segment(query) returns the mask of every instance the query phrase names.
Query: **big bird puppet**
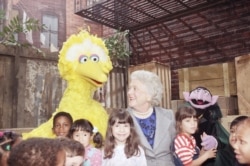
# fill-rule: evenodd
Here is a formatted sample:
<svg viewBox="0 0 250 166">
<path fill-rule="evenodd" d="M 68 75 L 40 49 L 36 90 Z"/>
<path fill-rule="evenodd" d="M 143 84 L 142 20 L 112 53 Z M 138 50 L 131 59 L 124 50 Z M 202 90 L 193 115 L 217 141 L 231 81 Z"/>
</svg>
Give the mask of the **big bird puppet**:
<svg viewBox="0 0 250 166">
<path fill-rule="evenodd" d="M 98 130 L 103 136 L 105 135 L 107 124 L 108 115 L 102 105 L 98 102 L 94 100 L 92 96 L 94 92 L 97 88 L 102 86 L 108 79 L 108 75 L 112 68 L 112 64 L 110 59 L 108 55 L 108 50 L 105 45 L 104 41 L 102 39 L 92 35 L 86 31 L 81 31 L 75 35 L 71 35 L 66 42 L 64 42 L 63 46 L 59 53 L 59 58 L 58 67 L 61 77 L 67 81 L 67 87 L 59 104 L 59 106 L 54 113 L 54 115 L 58 112 L 62 111 L 70 113 L 73 119 L 74 120 L 82 118 L 88 119 Z M 53 121 L 53 116 L 49 120 L 42 124 L 28 133 L 22 133 L 23 139 L 37 136 L 42 137 L 54 138 L 55 136 L 52 131 Z"/>
</svg>

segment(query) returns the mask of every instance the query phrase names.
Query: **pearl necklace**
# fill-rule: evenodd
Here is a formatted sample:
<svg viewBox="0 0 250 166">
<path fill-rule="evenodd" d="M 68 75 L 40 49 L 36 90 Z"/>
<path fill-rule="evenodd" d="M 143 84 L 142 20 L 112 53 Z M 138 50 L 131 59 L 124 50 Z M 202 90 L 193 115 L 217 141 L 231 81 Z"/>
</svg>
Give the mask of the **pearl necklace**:
<svg viewBox="0 0 250 166">
<path fill-rule="evenodd" d="M 139 118 L 145 118 L 149 117 L 152 113 L 153 112 L 153 108 L 152 107 L 147 110 L 149 111 L 144 112 L 140 112 L 133 110 L 134 115 Z"/>
</svg>

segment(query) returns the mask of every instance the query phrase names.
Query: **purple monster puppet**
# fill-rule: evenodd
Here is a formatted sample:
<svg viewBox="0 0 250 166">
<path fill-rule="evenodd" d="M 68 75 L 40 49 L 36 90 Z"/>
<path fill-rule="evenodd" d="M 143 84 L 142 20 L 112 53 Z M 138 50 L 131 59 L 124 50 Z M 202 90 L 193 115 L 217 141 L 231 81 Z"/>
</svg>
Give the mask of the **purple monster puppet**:
<svg viewBox="0 0 250 166">
<path fill-rule="evenodd" d="M 197 112 L 199 120 L 198 130 L 194 136 L 196 140 L 198 146 L 202 147 L 206 150 L 214 148 L 217 148 L 217 153 L 216 158 L 207 160 L 203 165 L 208 166 L 234 166 L 234 155 L 233 151 L 230 146 L 228 141 L 229 139 L 229 134 L 221 124 L 220 119 L 222 118 L 222 114 L 220 108 L 217 103 L 218 96 L 213 96 L 207 88 L 203 87 L 198 87 L 189 92 L 183 92 L 184 98 L 188 104 L 190 104 Z"/>
<path fill-rule="evenodd" d="M 190 102 L 190 103 L 194 108 L 203 109 L 204 109 L 215 104 L 217 102 L 218 98 L 218 96 L 212 96 L 212 95 L 209 90 L 203 87 L 197 87 L 189 93 L 190 92 L 183 92 L 184 97 L 186 101 Z"/>
</svg>

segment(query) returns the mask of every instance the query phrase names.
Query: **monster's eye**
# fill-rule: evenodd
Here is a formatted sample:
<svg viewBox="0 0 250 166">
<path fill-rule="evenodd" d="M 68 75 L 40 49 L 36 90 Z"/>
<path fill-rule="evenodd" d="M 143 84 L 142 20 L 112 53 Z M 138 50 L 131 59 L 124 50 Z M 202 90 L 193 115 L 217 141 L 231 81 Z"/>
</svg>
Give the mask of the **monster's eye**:
<svg viewBox="0 0 250 166">
<path fill-rule="evenodd" d="M 88 59 L 89 58 L 85 55 L 81 55 L 79 58 L 79 62 L 81 63 L 85 63 Z"/>
<path fill-rule="evenodd" d="M 99 56 L 95 54 L 92 54 L 90 57 L 91 60 L 95 62 L 98 62 L 99 60 Z"/>
</svg>

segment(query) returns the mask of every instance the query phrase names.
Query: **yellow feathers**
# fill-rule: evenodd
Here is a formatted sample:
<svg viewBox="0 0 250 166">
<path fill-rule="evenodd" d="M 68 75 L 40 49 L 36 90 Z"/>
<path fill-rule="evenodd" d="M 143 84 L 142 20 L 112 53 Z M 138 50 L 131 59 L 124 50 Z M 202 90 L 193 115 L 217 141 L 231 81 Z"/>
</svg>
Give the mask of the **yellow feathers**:
<svg viewBox="0 0 250 166">
<path fill-rule="evenodd" d="M 60 52 L 58 65 L 59 71 L 62 77 L 67 80 L 71 79 L 77 74 L 73 71 L 71 70 L 75 70 L 78 66 L 81 57 L 82 62 L 87 61 L 98 62 L 104 73 L 102 73 L 107 75 L 112 68 L 112 64 L 108 55 L 108 50 L 105 45 L 104 41 L 97 37 L 89 34 L 87 31 L 81 31 L 80 33 L 76 35 L 72 35 L 64 44 Z M 102 82 L 106 82 L 105 78 L 101 78 L 105 80 L 99 80 Z M 102 75 L 101 75 L 97 75 L 97 77 L 101 77 L 99 76 L 106 77 Z M 70 73 L 74 75 L 73 76 L 68 74 Z M 97 55 L 97 57 L 94 56 Z"/>
<path fill-rule="evenodd" d="M 59 106 L 55 112 L 62 111 L 67 112 L 71 114 L 74 120 L 82 118 L 85 118 L 92 122 L 93 125 L 105 136 L 106 129 L 108 116 L 105 110 L 99 102 L 95 101 L 92 97 L 94 92 L 97 88 L 102 86 L 108 79 L 108 75 L 112 68 L 112 64 L 108 55 L 108 51 L 103 40 L 97 37 L 90 34 L 86 31 L 81 31 L 79 34 L 70 36 L 68 40 L 64 43 L 62 48 L 60 52 L 59 58 L 58 67 L 61 77 L 67 81 L 67 87 L 61 100 Z M 54 137 L 54 135 L 51 131 L 52 125 L 52 121 L 53 117 L 51 117 L 50 120 L 41 125 L 37 128 L 33 130 L 29 133 L 23 134 L 24 139 L 25 138 L 37 136 Z"/>
</svg>

